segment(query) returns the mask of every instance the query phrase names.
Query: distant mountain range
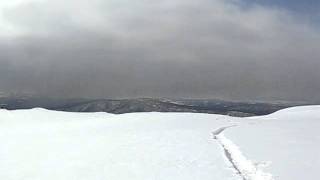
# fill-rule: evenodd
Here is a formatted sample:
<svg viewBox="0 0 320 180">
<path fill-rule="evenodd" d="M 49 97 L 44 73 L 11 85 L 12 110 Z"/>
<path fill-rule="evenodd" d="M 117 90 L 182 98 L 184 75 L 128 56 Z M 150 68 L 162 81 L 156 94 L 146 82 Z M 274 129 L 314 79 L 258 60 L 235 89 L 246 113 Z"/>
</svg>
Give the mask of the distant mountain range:
<svg viewBox="0 0 320 180">
<path fill-rule="evenodd" d="M 105 112 L 117 114 L 136 112 L 186 112 L 201 113 L 220 114 L 240 117 L 262 115 L 269 114 L 281 109 L 299 105 L 306 105 L 302 103 L 269 103 L 255 102 L 257 103 L 249 102 L 237 102 L 217 100 L 187 99 L 175 99 L 153 98 L 122 99 L 68 99 L 61 99 L 39 98 L 28 96 L 0 96 L 0 108 L 3 108 L 11 110 L 18 109 L 27 109 L 39 107 L 51 110 L 55 110 L 73 112 Z"/>
</svg>

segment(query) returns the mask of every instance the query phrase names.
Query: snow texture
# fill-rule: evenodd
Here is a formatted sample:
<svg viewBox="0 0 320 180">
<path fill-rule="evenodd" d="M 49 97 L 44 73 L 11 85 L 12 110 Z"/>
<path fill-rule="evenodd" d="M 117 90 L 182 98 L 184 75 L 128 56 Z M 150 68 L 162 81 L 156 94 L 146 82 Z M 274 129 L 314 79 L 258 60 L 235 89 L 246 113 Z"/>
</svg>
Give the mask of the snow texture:
<svg viewBox="0 0 320 180">
<path fill-rule="evenodd" d="M 212 140 L 211 131 L 216 128 L 230 124 L 230 118 L 225 116 L 184 113 L 137 113 L 121 115 L 113 115 L 105 113 L 69 113 L 49 111 L 42 109 L 35 109 L 31 110 L 7 111 L 0 110 L 0 180 L 100 180 L 104 179 L 111 180 L 195 180 L 237 180 L 241 179 L 224 159 L 219 144 Z"/>
<path fill-rule="evenodd" d="M 308 106 L 304 107 L 296 107 L 282 110 L 268 116 L 254 117 L 247 119 L 239 126 L 224 131 L 224 136 L 231 140 L 241 149 L 241 151 L 248 159 L 255 160 L 254 164 L 261 169 L 273 175 L 274 179 L 283 180 L 320 179 L 319 171 L 320 165 L 320 131 L 320 106 Z"/>
<path fill-rule="evenodd" d="M 102 113 L 72 113 L 52 111 L 40 109 L 9 111 L 0 109 L 0 179 L 7 180 L 99 180 L 103 179 L 114 180 L 211 180 L 215 179 L 220 180 L 287 180 L 320 179 L 318 171 L 320 167 L 320 132 L 320 106 L 310 106 L 286 109 L 267 116 L 247 118 L 237 118 L 219 115 L 184 113 L 136 113 L 117 115 Z M 211 135 L 212 130 L 215 140 Z"/>
<path fill-rule="evenodd" d="M 226 155 L 229 160 L 231 161 L 234 166 L 234 167 L 245 180 L 273 180 L 272 174 L 266 173 L 256 167 L 251 161 L 246 158 L 235 144 L 224 136 L 223 134 L 220 134 L 216 136 L 216 138 L 223 147 Z"/>
</svg>

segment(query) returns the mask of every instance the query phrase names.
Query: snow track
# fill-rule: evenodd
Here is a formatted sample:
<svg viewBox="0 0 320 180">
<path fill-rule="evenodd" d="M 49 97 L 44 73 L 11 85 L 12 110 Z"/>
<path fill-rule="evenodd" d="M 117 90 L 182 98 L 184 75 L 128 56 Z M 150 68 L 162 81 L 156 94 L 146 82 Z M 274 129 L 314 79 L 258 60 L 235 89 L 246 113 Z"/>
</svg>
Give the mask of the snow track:
<svg viewBox="0 0 320 180">
<path fill-rule="evenodd" d="M 133 113 L 118 115 L 103 113 L 74 113 L 50 111 L 44 109 L 20 110 L 14 111 L 0 110 L 0 180 L 99 180 L 103 179 L 114 180 L 146 180 L 155 179 L 178 180 L 251 180 L 316 180 L 320 179 L 319 175 L 320 159 L 318 155 L 320 151 L 320 106 L 292 108 L 266 116 L 246 118 L 238 118 L 219 115 L 187 113 Z M 213 137 L 208 137 L 208 132 L 213 133 Z M 264 162 L 256 162 L 255 160 L 261 161 L 268 160 Z"/>
<path fill-rule="evenodd" d="M 241 177 L 245 180 L 274 180 L 273 176 L 271 174 L 267 173 L 264 172 L 256 167 L 253 162 L 249 160 L 244 156 L 240 150 L 237 145 L 236 145 L 230 140 L 223 135 L 223 131 L 234 126 L 226 126 L 228 127 L 223 127 L 218 129 L 213 132 L 214 139 L 216 139 L 219 143 L 223 149 L 226 157 L 233 167 Z"/>
</svg>

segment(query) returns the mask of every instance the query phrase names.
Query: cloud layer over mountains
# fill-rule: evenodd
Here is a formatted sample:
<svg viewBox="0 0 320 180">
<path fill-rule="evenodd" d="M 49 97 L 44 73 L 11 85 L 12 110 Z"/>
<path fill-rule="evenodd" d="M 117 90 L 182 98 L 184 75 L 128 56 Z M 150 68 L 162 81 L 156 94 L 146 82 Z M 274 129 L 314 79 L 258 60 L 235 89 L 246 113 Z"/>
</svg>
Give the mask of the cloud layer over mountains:
<svg viewBox="0 0 320 180">
<path fill-rule="evenodd" d="M 320 31 L 316 25 L 301 18 L 293 12 L 282 8 L 268 7 L 255 4 L 248 6 L 240 0 L 165 0 L 161 1 L 149 0 L 70 0 L 66 1 L 60 0 L 5 0 L 0 2 L 0 91 L 9 92 L 28 92 L 46 96 L 69 97 L 97 97 L 113 98 L 147 96 L 209 98 L 224 98 L 242 100 L 320 100 L 317 96 L 320 89 Z"/>
</svg>

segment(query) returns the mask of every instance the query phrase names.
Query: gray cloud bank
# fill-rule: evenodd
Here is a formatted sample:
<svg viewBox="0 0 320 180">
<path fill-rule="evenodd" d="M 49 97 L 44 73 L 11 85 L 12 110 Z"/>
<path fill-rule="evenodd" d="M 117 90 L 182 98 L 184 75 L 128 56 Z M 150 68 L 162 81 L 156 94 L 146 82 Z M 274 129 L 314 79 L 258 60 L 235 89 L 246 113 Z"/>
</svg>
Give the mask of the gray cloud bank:
<svg viewBox="0 0 320 180">
<path fill-rule="evenodd" d="M 248 8 L 242 6 L 241 1 L 219 0 L 166 0 L 162 1 L 146 0 L 129 1 L 125 0 L 79 0 L 61 1 L 32 0 L 1 8 L 0 29 L 0 91 L 9 92 L 30 92 L 45 96 L 67 97 L 116 98 L 146 96 L 204 98 L 223 98 L 241 100 L 302 100 L 309 101 L 320 100 L 320 42 L 320 31 L 311 24 L 295 19 L 295 16 L 284 10 L 255 6 Z"/>
</svg>

